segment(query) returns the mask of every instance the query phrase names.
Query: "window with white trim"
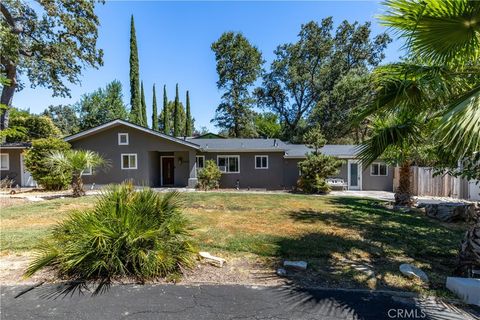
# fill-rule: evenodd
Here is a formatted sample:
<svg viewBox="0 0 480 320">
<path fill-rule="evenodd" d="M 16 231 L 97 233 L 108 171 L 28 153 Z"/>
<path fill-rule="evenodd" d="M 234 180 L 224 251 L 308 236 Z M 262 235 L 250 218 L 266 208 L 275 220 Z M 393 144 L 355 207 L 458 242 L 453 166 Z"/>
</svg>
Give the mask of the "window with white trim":
<svg viewBox="0 0 480 320">
<path fill-rule="evenodd" d="M 371 176 L 386 176 L 388 175 L 388 171 L 387 166 L 385 163 L 375 163 L 371 164 Z"/>
<path fill-rule="evenodd" d="M 266 155 L 256 155 L 255 158 L 255 169 L 268 169 L 268 156 Z"/>
<path fill-rule="evenodd" d="M 198 171 L 204 168 L 205 164 L 205 156 L 201 155 L 202 156 L 196 156 L 196 167 L 197 171 Z"/>
<path fill-rule="evenodd" d="M 127 133 L 118 133 L 118 145 L 129 145 L 129 134 Z"/>
<path fill-rule="evenodd" d="M 84 171 L 83 169 L 82 175 L 92 175 L 93 173 L 92 167 L 87 167 Z"/>
<path fill-rule="evenodd" d="M 137 169 L 137 154 L 122 154 L 121 157 L 121 169 L 125 170 L 130 169 Z"/>
<path fill-rule="evenodd" d="M 0 170 L 9 170 L 9 154 L 0 154 Z"/>
<path fill-rule="evenodd" d="M 217 164 L 219 168 L 222 173 L 240 173 L 240 156 L 238 155 L 227 156 L 221 155 L 222 156 L 217 156 Z"/>
</svg>

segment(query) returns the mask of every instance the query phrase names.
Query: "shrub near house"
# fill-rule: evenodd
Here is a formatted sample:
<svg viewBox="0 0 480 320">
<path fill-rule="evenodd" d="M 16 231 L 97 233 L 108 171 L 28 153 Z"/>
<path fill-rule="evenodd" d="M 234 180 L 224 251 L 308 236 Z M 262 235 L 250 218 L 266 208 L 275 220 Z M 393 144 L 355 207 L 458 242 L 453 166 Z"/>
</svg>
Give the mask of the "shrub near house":
<svg viewBox="0 0 480 320">
<path fill-rule="evenodd" d="M 54 138 L 46 138 L 44 139 L 37 139 L 32 142 L 32 147 L 25 154 L 25 165 L 27 169 L 38 184 L 47 190 L 60 190 L 68 188 L 71 182 L 71 174 L 64 174 L 52 171 L 47 164 L 48 155 L 52 152 L 62 152 L 70 149 L 70 144 L 60 139 Z"/>
</svg>

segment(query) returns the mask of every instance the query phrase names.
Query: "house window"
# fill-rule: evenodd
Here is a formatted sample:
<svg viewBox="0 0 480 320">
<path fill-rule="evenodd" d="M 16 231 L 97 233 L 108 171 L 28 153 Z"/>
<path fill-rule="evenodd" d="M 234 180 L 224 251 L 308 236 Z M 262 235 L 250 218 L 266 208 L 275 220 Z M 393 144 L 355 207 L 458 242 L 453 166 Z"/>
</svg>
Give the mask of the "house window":
<svg viewBox="0 0 480 320">
<path fill-rule="evenodd" d="M 384 163 L 373 163 L 371 166 L 371 176 L 387 176 L 388 174 L 387 165 Z"/>
<path fill-rule="evenodd" d="M 205 164 L 205 156 L 196 156 L 196 168 L 198 172 L 199 170 L 204 168 Z"/>
<path fill-rule="evenodd" d="M 9 154 L 0 154 L 0 170 L 9 170 Z"/>
<path fill-rule="evenodd" d="M 223 155 L 217 157 L 217 164 L 219 168 L 222 173 L 240 173 L 240 158 L 238 155 L 228 156 L 223 156 Z"/>
<path fill-rule="evenodd" d="M 82 175 L 92 175 L 93 173 L 92 167 L 87 167 L 82 173 Z"/>
<path fill-rule="evenodd" d="M 255 156 L 255 169 L 268 169 L 268 156 L 264 155 L 259 155 Z"/>
<path fill-rule="evenodd" d="M 137 169 L 137 154 L 122 154 L 121 157 L 121 169 Z"/>
<path fill-rule="evenodd" d="M 118 144 L 121 145 L 128 145 L 129 143 L 129 134 L 127 133 L 118 133 Z"/>
</svg>

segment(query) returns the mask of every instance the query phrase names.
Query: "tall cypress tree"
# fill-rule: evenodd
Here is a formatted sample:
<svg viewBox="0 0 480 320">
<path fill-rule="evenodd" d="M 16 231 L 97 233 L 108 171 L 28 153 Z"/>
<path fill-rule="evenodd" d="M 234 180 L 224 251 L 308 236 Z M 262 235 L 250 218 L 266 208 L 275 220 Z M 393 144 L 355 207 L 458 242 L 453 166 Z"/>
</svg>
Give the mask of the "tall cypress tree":
<svg viewBox="0 0 480 320">
<path fill-rule="evenodd" d="M 187 89 L 186 94 L 186 115 L 185 132 L 185 136 L 189 137 L 192 136 L 192 123 L 190 107 L 189 91 Z"/>
<path fill-rule="evenodd" d="M 168 101 L 166 89 L 166 85 L 164 85 L 163 94 L 163 133 L 170 135 L 171 134 L 170 129 L 171 131 L 170 124 L 170 119 L 168 109 Z"/>
<path fill-rule="evenodd" d="M 174 137 L 178 137 L 181 133 L 180 134 L 180 129 L 179 124 L 180 126 L 179 111 L 179 95 L 178 82 L 176 85 L 176 94 L 174 102 L 174 128 L 173 133 Z"/>
<path fill-rule="evenodd" d="M 139 76 L 139 63 L 137 45 L 135 27 L 133 14 L 131 17 L 130 44 L 130 61 L 129 59 L 130 67 L 130 92 L 131 96 L 130 103 L 131 109 L 129 118 L 133 123 L 140 124 L 142 120 L 140 112 L 141 112 L 141 101 L 139 89 L 140 89 Z"/>
<path fill-rule="evenodd" d="M 142 80 L 141 85 L 141 102 L 140 117 L 141 121 L 140 121 L 142 126 L 148 127 L 146 107 L 146 103 L 145 99 L 143 82 Z"/>
<path fill-rule="evenodd" d="M 152 112 L 152 129 L 156 131 L 160 130 L 159 129 L 158 122 L 158 116 L 157 105 L 156 96 L 155 83 L 153 86 L 153 93 Z"/>
</svg>

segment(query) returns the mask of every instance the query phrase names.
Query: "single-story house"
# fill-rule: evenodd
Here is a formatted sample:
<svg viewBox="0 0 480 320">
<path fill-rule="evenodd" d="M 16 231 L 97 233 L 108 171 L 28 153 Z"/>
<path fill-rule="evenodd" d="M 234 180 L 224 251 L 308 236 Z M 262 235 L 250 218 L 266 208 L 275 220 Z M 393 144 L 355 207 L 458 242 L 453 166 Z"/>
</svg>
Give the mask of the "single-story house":
<svg viewBox="0 0 480 320">
<path fill-rule="evenodd" d="M 197 183 L 197 173 L 205 164 L 206 160 L 214 160 L 222 172 L 220 188 L 245 188 L 278 190 L 294 188 L 299 177 L 298 163 L 306 158 L 306 154 L 311 151 L 307 146 L 299 144 L 290 144 L 277 139 L 232 139 L 210 134 L 198 137 L 177 138 L 122 120 L 115 120 L 64 138 L 71 144 L 73 149 L 87 149 L 97 152 L 110 162 L 109 168 L 84 173 L 84 181 L 88 184 L 94 183 L 98 185 L 121 182 L 127 180 L 133 180 L 135 184 L 154 187 L 195 187 Z M 356 156 L 356 145 L 325 145 L 320 152 L 344 160 L 336 178 L 342 178 L 349 190 L 376 190 L 393 191 L 393 168 L 380 161 L 375 163 L 364 169 Z M 31 145 L 27 143 L 0 144 L 0 178 L 8 177 L 15 180 L 14 185 L 34 186 L 35 183 L 23 164 L 23 151 Z"/>
<path fill-rule="evenodd" d="M 213 135 L 180 138 L 171 136 L 121 120 L 115 120 L 64 138 L 75 149 L 87 149 L 97 152 L 110 161 L 110 166 L 107 170 L 89 173 L 84 178 L 85 183 L 94 183 L 98 184 L 119 183 L 126 180 L 133 180 L 135 184 L 156 187 L 195 187 L 197 183 L 197 173 L 205 164 L 206 160 L 214 160 L 222 172 L 220 183 L 221 188 L 257 188 L 274 190 L 291 189 L 295 186 L 299 176 L 298 162 L 303 160 L 311 150 L 304 145 L 286 143 L 278 139 L 232 139 Z M 321 151 L 325 154 L 332 155 L 344 160 L 337 178 L 342 178 L 351 190 L 379 190 L 392 191 L 394 170 L 383 162 L 377 162 L 363 170 L 360 162 L 356 157 L 356 145 L 325 145 Z"/>
</svg>

